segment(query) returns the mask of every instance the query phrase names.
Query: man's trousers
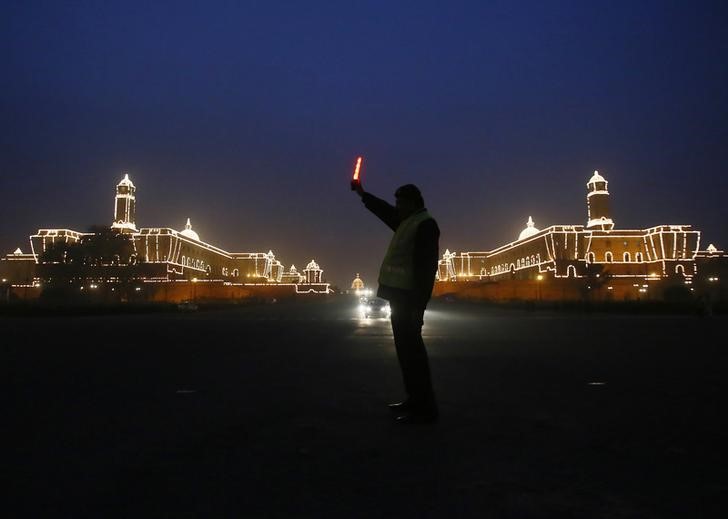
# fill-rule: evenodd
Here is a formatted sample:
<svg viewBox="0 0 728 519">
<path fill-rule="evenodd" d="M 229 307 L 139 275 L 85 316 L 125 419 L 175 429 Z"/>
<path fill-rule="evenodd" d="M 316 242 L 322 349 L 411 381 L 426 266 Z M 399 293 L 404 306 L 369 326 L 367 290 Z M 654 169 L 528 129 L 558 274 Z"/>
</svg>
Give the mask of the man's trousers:
<svg viewBox="0 0 728 519">
<path fill-rule="evenodd" d="M 391 322 L 396 350 L 409 403 L 412 409 L 428 413 L 437 412 L 434 394 L 432 386 L 428 357 L 421 334 L 425 307 L 407 302 L 391 301 Z"/>
</svg>

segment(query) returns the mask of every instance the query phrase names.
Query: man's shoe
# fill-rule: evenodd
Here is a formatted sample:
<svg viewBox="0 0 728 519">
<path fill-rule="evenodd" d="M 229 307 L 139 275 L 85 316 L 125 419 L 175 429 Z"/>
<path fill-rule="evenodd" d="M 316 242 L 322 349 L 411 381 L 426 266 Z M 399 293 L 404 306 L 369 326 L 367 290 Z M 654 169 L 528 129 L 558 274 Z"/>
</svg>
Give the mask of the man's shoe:
<svg viewBox="0 0 728 519">
<path fill-rule="evenodd" d="M 438 413 L 421 413 L 409 412 L 398 416 L 395 419 L 395 423 L 405 425 L 416 424 L 432 424 L 438 421 Z"/>
<path fill-rule="evenodd" d="M 407 400 L 404 401 L 395 403 L 388 404 L 388 408 L 393 411 L 398 412 L 404 412 L 408 410 L 410 406 L 410 402 Z"/>
</svg>

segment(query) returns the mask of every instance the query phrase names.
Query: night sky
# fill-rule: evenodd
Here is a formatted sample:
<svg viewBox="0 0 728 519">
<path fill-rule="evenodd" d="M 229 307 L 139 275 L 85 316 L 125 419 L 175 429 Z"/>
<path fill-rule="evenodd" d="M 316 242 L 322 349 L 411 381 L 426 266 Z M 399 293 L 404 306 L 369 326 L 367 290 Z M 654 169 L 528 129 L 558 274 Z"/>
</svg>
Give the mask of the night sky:
<svg viewBox="0 0 728 519">
<path fill-rule="evenodd" d="M 86 230 L 90 225 L 112 223 L 114 187 L 126 169 L 137 187 L 137 226 L 183 228 L 187 216 L 203 240 L 232 252 L 273 251 L 284 264 L 300 267 L 316 257 L 328 280 L 345 287 L 358 271 L 372 284 L 391 232 L 363 207 L 348 185 L 355 156 L 365 155 L 364 188 L 390 200 L 397 185 L 417 183 L 441 228 L 441 251 L 488 250 L 515 239 L 531 214 L 538 226 L 586 223 L 586 182 L 596 168 L 608 179 L 616 227 L 643 228 L 661 224 L 690 224 L 703 231 L 702 243 L 728 248 L 726 163 L 728 159 L 728 9 L 723 2 L 513 2 L 347 1 L 315 2 L 3 2 L 0 24 L 0 251 L 29 250 L 28 236 L 40 227 L 59 227 Z"/>
</svg>

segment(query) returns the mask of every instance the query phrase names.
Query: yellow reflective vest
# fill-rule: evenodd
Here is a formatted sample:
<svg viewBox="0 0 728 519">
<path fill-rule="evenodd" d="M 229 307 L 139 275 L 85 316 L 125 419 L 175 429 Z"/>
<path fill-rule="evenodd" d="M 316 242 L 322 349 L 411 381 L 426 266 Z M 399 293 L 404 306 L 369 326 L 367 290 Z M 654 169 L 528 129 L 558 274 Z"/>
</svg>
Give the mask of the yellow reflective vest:
<svg viewBox="0 0 728 519">
<path fill-rule="evenodd" d="M 391 241 L 381 266 L 378 280 L 379 284 L 402 289 L 411 290 L 415 288 L 414 267 L 414 252 L 416 232 L 421 223 L 433 217 L 423 208 L 402 221 L 397 228 Z"/>
</svg>

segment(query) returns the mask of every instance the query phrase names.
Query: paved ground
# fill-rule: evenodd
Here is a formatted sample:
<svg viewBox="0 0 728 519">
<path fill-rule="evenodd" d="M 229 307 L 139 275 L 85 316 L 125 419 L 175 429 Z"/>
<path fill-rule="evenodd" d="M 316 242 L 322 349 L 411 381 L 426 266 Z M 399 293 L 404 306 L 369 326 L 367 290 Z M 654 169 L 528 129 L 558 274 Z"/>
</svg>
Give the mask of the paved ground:
<svg viewBox="0 0 728 519">
<path fill-rule="evenodd" d="M 728 492 L 728 453 L 725 429 L 728 351 L 722 342 L 728 319 L 669 316 L 615 316 L 530 312 L 440 303 L 427 312 L 425 330 L 442 417 L 435 426 L 396 426 L 384 404 L 400 397 L 401 386 L 388 323 L 358 321 L 350 299 L 326 302 L 287 303 L 191 313 L 43 318 L 0 318 L 4 427 L 11 433 L 4 442 L 4 488 L 18 517 L 321 517 L 688 518 L 724 516 Z"/>
</svg>

